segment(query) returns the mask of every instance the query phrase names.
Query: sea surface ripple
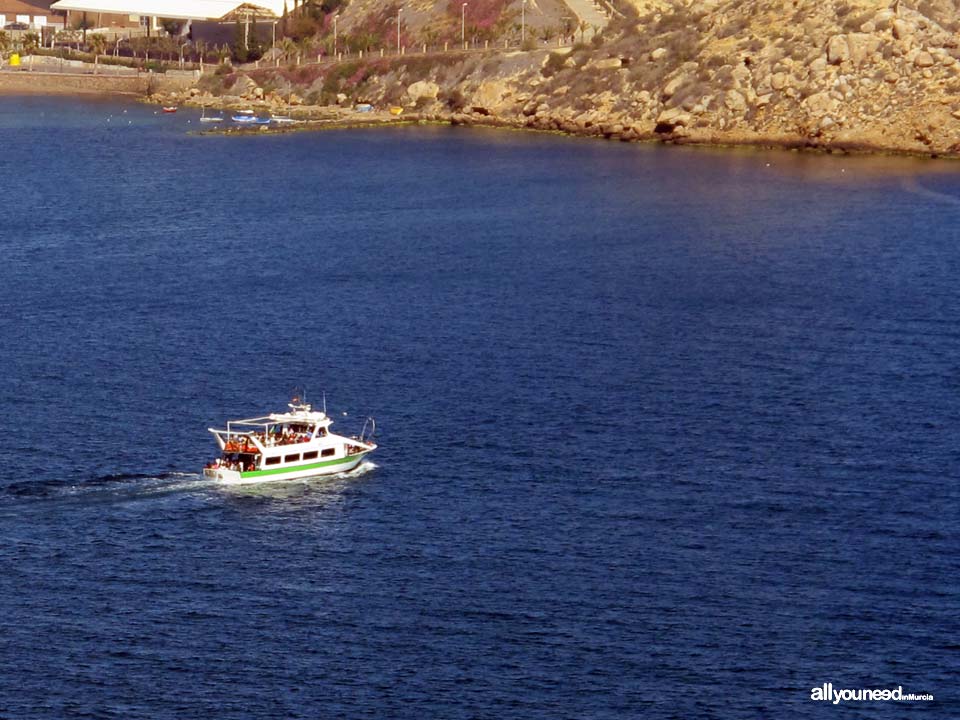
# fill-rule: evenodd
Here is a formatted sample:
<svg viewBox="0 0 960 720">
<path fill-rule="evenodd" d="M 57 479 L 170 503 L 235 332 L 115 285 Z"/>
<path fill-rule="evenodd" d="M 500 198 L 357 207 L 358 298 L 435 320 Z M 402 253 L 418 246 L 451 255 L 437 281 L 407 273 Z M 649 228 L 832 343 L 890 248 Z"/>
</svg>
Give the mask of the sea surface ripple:
<svg viewBox="0 0 960 720">
<path fill-rule="evenodd" d="M 706 151 L 587 142 L 558 137 L 431 127 L 230 138 L 191 135 L 198 114 L 158 115 L 153 107 L 110 100 L 0 97 L 0 166 L 6 187 L 0 221 L 0 371 L 0 718 L 176 719 L 199 718 L 712 718 L 957 717 L 960 428 L 960 175 L 954 165 L 907 160 Z M 224 490 L 198 474 L 215 449 L 207 427 L 281 408 L 299 384 L 350 433 L 375 415 L 382 447 L 356 473 L 322 480 Z M 894 688 L 934 694 L 934 702 L 829 704 L 811 701 L 811 689 L 829 682 L 838 688 Z"/>
</svg>

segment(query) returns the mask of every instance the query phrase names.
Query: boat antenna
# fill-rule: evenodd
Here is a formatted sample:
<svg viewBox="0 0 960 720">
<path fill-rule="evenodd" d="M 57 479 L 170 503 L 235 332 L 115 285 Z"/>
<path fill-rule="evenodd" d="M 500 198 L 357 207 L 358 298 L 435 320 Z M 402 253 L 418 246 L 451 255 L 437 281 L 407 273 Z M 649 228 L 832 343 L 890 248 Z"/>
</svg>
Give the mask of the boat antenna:
<svg viewBox="0 0 960 720">
<path fill-rule="evenodd" d="M 326 416 L 326 409 L 325 390 L 323 393 L 323 412 Z"/>
</svg>

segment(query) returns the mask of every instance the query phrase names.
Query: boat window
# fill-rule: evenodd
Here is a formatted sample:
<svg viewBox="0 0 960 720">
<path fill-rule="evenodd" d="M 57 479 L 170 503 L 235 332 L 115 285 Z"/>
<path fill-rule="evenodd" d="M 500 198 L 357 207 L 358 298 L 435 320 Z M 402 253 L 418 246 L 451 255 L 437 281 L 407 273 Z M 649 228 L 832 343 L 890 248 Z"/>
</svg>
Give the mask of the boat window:
<svg viewBox="0 0 960 720">
<path fill-rule="evenodd" d="M 309 460 L 314 459 L 318 457 L 318 451 L 314 451 L 304 452 L 303 455 L 303 460 Z"/>
<path fill-rule="evenodd" d="M 280 459 L 279 455 L 274 457 L 269 457 L 265 458 L 265 465 L 274 465 L 280 463 Z"/>
<path fill-rule="evenodd" d="M 327 448 L 322 450 L 322 457 L 326 457 L 334 455 L 335 451 L 335 448 Z"/>
<path fill-rule="evenodd" d="M 291 454 L 284 456 L 284 462 L 294 462 L 300 460 L 300 454 L 298 453 L 296 454 Z"/>
</svg>

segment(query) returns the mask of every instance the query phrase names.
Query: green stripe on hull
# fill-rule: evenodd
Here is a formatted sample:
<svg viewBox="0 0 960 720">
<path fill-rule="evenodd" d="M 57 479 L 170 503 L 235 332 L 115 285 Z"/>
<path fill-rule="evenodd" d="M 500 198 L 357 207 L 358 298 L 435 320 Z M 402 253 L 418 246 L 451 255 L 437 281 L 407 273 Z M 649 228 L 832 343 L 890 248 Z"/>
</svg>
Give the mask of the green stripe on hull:
<svg viewBox="0 0 960 720">
<path fill-rule="evenodd" d="M 289 466 L 256 471 L 242 472 L 240 475 L 242 479 L 262 477 L 280 474 L 298 472 L 317 469 L 361 460 L 368 453 L 361 453 L 352 455 L 337 459 L 304 465 L 294 466 Z"/>
</svg>

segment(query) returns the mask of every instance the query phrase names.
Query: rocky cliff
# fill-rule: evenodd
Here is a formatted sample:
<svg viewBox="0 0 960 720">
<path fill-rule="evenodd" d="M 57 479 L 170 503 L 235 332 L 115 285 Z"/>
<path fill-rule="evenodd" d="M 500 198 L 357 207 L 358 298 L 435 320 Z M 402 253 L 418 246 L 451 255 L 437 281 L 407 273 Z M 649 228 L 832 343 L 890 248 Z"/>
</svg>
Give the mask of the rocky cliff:
<svg viewBox="0 0 960 720">
<path fill-rule="evenodd" d="M 916 7 L 900 2 L 777 0 L 718 0 L 692 3 L 638 0 L 634 10 L 612 24 L 591 43 L 571 47 L 507 52 L 445 54 L 347 61 L 295 69 L 263 70 L 206 80 L 205 91 L 251 95 L 259 87 L 265 103 L 289 100 L 316 104 L 364 102 L 403 106 L 422 117 L 463 123 L 502 124 L 623 139 L 730 144 L 766 144 L 953 155 L 960 153 L 960 14 L 951 2 L 920 2 Z"/>
</svg>

